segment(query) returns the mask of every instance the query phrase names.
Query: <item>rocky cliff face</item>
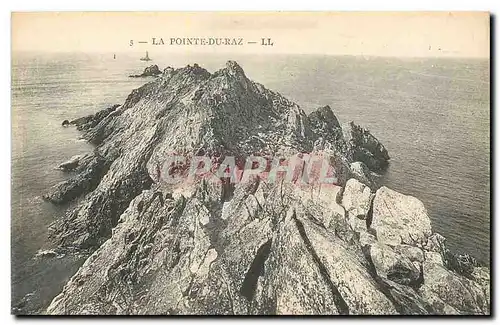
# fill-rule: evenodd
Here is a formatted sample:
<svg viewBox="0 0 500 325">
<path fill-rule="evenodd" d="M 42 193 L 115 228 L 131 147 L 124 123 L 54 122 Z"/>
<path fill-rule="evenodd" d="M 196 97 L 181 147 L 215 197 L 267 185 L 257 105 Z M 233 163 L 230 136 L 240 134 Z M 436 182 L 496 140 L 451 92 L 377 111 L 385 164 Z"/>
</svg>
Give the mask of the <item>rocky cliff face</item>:
<svg viewBox="0 0 500 325">
<path fill-rule="evenodd" d="M 325 106 L 307 115 L 296 104 L 248 79 L 238 63 L 229 61 L 226 67 L 212 74 L 196 65 L 178 69 L 167 68 L 158 78 L 133 91 L 122 105 L 85 122 L 83 137 L 97 146 L 94 152 L 61 165 L 61 169 L 74 174 L 69 180 L 55 186 L 45 197 L 56 204 L 79 198 L 80 202 L 65 217 L 52 225 L 52 237 L 61 249 L 87 250 L 91 255 L 47 309 L 48 314 L 440 314 L 489 314 L 489 269 L 478 266 L 473 259 L 455 255 L 447 250 L 444 238 L 433 232 L 425 207 L 419 200 L 382 187 L 377 190 L 371 173 L 387 167 L 389 156 L 386 149 L 371 133 L 352 123 L 342 128 L 330 107 Z M 170 153 L 213 157 L 263 155 L 283 156 L 301 153 L 320 153 L 328 156 L 337 178 L 337 186 L 298 185 L 290 182 L 269 182 L 256 175 L 249 182 L 228 186 L 223 182 L 200 181 L 181 185 L 166 185 L 158 180 L 157 163 Z"/>
</svg>

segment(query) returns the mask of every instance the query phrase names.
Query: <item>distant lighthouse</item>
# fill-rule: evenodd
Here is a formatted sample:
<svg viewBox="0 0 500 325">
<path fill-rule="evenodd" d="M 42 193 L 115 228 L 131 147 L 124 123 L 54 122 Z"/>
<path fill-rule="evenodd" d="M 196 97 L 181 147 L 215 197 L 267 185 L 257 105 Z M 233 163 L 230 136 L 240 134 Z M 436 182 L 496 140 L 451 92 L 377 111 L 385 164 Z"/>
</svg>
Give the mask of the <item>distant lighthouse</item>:
<svg viewBox="0 0 500 325">
<path fill-rule="evenodd" d="M 147 50 L 146 53 L 145 57 L 140 58 L 141 61 L 150 61 L 151 59 L 150 60 Z"/>
</svg>

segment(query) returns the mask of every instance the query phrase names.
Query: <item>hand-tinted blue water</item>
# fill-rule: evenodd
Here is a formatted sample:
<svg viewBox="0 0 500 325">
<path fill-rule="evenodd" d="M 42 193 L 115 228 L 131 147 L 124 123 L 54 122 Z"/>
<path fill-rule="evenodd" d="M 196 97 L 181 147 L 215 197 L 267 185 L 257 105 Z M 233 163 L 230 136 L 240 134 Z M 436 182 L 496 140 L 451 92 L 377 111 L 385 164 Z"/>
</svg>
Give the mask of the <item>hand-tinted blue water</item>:
<svg viewBox="0 0 500 325">
<path fill-rule="evenodd" d="M 433 228 L 448 238 L 449 244 L 454 249 L 470 253 L 484 262 L 489 262 L 490 242 L 490 169 L 489 61 L 446 59 L 402 59 L 306 56 L 188 56 L 173 56 L 149 51 L 153 62 L 140 62 L 137 56 L 118 54 L 115 61 L 112 54 L 93 55 L 75 54 L 40 55 L 30 54 L 14 54 L 12 88 L 13 124 L 12 207 L 12 295 L 14 304 L 26 294 L 35 291 L 32 310 L 46 306 L 83 261 L 77 257 L 37 261 L 32 259 L 37 250 L 48 245 L 46 238 L 48 223 L 63 215 L 65 207 L 56 207 L 41 200 L 41 196 L 51 186 L 68 176 L 53 168 L 72 155 L 89 151 L 91 147 L 87 143 L 77 141 L 78 133 L 75 129 L 61 127 L 62 120 L 83 116 L 113 104 L 123 102 L 130 91 L 148 80 L 127 78 L 129 74 L 140 73 L 147 64 L 158 64 L 160 68 L 197 63 L 212 72 L 224 66 L 226 60 L 233 59 L 238 61 L 249 77 L 297 102 L 307 111 L 329 103 L 341 122 L 354 121 L 370 129 L 386 146 L 391 156 L 391 165 L 382 180 L 384 184 L 401 192 L 415 196 L 424 201 L 433 222 Z"/>
</svg>

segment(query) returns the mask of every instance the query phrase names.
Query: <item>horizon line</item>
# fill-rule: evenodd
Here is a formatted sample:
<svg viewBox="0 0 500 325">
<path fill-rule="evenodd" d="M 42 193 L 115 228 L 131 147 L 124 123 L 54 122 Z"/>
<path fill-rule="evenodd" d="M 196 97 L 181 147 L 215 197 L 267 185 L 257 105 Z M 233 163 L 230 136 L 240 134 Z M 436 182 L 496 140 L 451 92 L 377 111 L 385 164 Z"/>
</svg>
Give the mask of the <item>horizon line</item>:
<svg viewBox="0 0 500 325">
<path fill-rule="evenodd" d="M 414 59 L 462 59 L 485 60 L 491 60 L 491 55 L 485 56 L 463 56 L 457 55 L 427 56 L 391 55 L 361 54 L 356 54 L 352 53 L 348 54 L 342 53 L 294 53 L 278 52 L 272 53 L 260 52 L 249 53 L 227 52 L 218 53 L 210 52 L 191 52 L 187 53 L 179 52 L 161 52 L 162 55 L 187 56 L 194 56 L 198 55 L 211 56 L 225 56 L 229 55 L 244 56 L 253 56 L 257 55 L 268 56 L 279 56 L 283 55 L 294 56 L 316 56 L 339 57 L 353 57 L 376 58 Z M 131 52 L 127 51 L 95 51 L 91 50 L 87 51 L 75 50 L 76 51 L 61 50 L 57 51 L 37 50 L 10 50 L 12 60 L 14 54 L 28 53 L 39 54 L 89 54 L 93 55 L 100 54 L 123 54 L 130 56 L 148 51 L 151 52 L 151 50 L 143 50 Z"/>
</svg>

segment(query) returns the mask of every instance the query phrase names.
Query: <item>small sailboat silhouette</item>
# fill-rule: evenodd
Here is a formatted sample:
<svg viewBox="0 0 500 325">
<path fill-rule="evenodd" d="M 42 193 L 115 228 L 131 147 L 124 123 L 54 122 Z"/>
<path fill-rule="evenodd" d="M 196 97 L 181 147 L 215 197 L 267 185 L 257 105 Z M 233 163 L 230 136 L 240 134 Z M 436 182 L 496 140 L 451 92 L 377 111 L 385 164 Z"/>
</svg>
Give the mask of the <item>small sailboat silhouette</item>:
<svg viewBox="0 0 500 325">
<path fill-rule="evenodd" d="M 150 61 L 151 59 L 150 60 L 147 50 L 146 53 L 145 57 L 140 58 L 141 61 Z"/>
</svg>

